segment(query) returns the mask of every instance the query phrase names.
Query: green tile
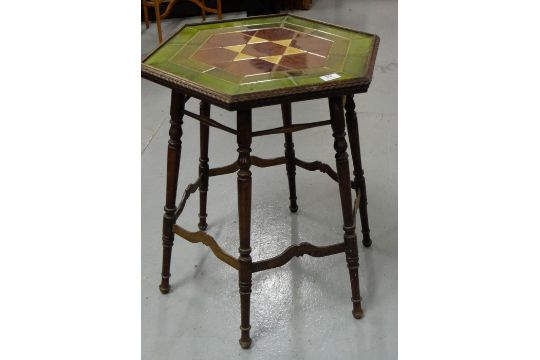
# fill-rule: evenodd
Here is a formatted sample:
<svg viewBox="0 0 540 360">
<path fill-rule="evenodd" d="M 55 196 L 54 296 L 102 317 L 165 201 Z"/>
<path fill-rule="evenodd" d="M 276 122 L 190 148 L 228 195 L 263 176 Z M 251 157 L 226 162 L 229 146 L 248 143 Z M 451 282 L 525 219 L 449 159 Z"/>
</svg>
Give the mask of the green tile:
<svg viewBox="0 0 540 360">
<path fill-rule="evenodd" d="M 144 63 L 148 65 L 154 66 L 157 64 L 164 63 L 168 62 L 170 58 L 174 56 L 177 53 L 182 50 L 185 45 L 172 44 L 168 46 L 160 48 L 159 50 L 155 52 L 146 59 Z"/>
<path fill-rule="evenodd" d="M 224 80 L 210 75 L 206 73 L 202 73 L 197 80 L 198 83 L 204 85 L 213 90 L 215 90 L 228 95 L 232 95 L 236 93 L 239 85 Z"/>
<path fill-rule="evenodd" d="M 210 76 L 235 84 L 239 84 L 246 78 L 241 76 L 233 74 L 222 69 L 213 67 L 213 69 L 207 72 L 207 75 Z"/>
<path fill-rule="evenodd" d="M 239 26 L 244 26 L 244 24 L 240 22 L 236 21 L 229 21 L 231 22 L 226 22 L 211 24 L 206 24 L 196 25 L 196 28 L 200 30 L 218 29 L 223 28 L 227 28 Z"/>
<path fill-rule="evenodd" d="M 274 79 L 288 78 L 290 76 L 285 72 L 272 72 L 268 73 L 254 75 L 246 76 L 242 78 L 241 83 L 253 82 L 258 81 Z"/>
<path fill-rule="evenodd" d="M 282 16 L 277 16 L 262 18 L 248 18 L 241 21 L 241 23 L 245 25 L 268 24 L 281 24 L 284 19 L 285 16 L 280 15 Z"/>
<path fill-rule="evenodd" d="M 194 36 L 200 31 L 193 27 L 187 27 L 167 41 L 167 44 L 184 44 L 194 37 Z"/>
<path fill-rule="evenodd" d="M 179 63 L 187 59 L 190 59 L 195 52 L 201 47 L 201 44 L 193 44 L 189 43 L 185 45 L 184 46 L 184 47 L 177 52 L 175 53 L 173 57 L 171 57 L 169 61 L 175 63 Z"/>
<path fill-rule="evenodd" d="M 286 78 L 282 78 L 284 79 L 264 80 L 259 82 L 243 84 L 239 86 L 238 93 L 244 93 L 255 92 L 265 90 L 272 90 L 286 87 L 290 87 L 295 86 L 295 83 L 290 80 L 292 79 Z"/>
<path fill-rule="evenodd" d="M 294 78 L 295 82 L 299 85 L 309 85 L 320 84 L 328 82 L 321 79 L 321 76 L 326 75 L 328 75 L 334 73 L 333 71 L 329 71 L 321 74 L 316 74 L 300 76 Z M 340 78 L 333 80 L 329 80 L 333 82 L 345 80 L 353 78 L 354 76 L 345 73 L 339 72 Z"/>
<path fill-rule="evenodd" d="M 277 17 L 261 18 L 251 18 L 240 20 L 235 20 L 217 23 L 209 24 L 194 25 L 200 30 L 215 29 L 233 27 L 239 27 L 248 25 L 263 24 L 280 24 L 282 20 L 282 16 L 275 16 Z"/>
<path fill-rule="evenodd" d="M 188 57 L 179 57 L 173 63 L 177 65 L 187 67 L 193 70 L 195 70 L 199 72 L 204 72 L 209 71 L 209 70 L 214 68 L 214 66 L 203 63 L 196 61 L 195 61 Z"/>
<path fill-rule="evenodd" d="M 283 27 L 289 29 L 301 32 L 306 32 L 310 31 L 310 29 L 303 26 L 298 25 L 285 22 L 284 24 L 283 22 Z"/>
<path fill-rule="evenodd" d="M 360 39 L 352 39 L 348 53 L 349 58 L 350 57 L 354 56 L 363 55 L 369 53 L 373 45 L 373 39 L 371 38 L 362 38 Z"/>
<path fill-rule="evenodd" d="M 174 74 L 183 79 L 194 80 L 201 74 L 199 71 L 193 70 L 186 67 L 176 65 L 172 63 L 168 62 L 163 62 L 165 63 L 160 63 L 156 64 L 156 68 L 165 71 L 169 73 Z"/>
<path fill-rule="evenodd" d="M 366 53 L 365 55 L 353 57 L 349 57 L 347 58 L 343 67 L 343 71 L 352 75 L 358 76 L 362 76 L 365 72 L 367 67 L 368 56 Z"/>
<path fill-rule="evenodd" d="M 339 41 L 335 41 L 329 55 L 328 54 L 327 60 L 325 66 L 333 69 L 339 72 L 342 68 L 345 60 L 349 55 L 350 40 L 340 40 Z"/>
</svg>

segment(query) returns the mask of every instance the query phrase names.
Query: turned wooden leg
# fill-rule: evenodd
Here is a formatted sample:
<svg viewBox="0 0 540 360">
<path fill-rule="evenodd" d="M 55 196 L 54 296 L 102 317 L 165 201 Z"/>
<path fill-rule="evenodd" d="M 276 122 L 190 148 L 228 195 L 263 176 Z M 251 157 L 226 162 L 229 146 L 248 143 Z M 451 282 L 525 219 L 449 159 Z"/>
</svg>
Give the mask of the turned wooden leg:
<svg viewBox="0 0 540 360">
<path fill-rule="evenodd" d="M 199 189 L 200 204 L 199 221 L 198 227 L 202 231 L 207 230 L 207 221 L 206 223 L 207 215 L 206 211 L 207 205 L 207 195 L 209 174 L 208 176 L 209 168 L 208 150 L 209 144 L 209 126 L 200 122 L 200 147 L 199 170 L 199 175 L 201 178 L 201 183 Z M 201 101 L 200 106 L 200 115 L 209 118 L 210 116 L 210 104 Z"/>
<path fill-rule="evenodd" d="M 142 4 L 144 16 L 145 25 L 148 30 L 149 27 L 149 22 L 148 11 L 146 3 L 146 0 L 142 0 Z"/>
<path fill-rule="evenodd" d="M 205 12 L 206 5 L 205 0 L 201 0 L 202 6 L 200 7 L 201 11 L 202 20 L 205 21 L 206 19 L 206 10 Z"/>
<path fill-rule="evenodd" d="M 250 148 L 252 136 L 251 133 L 252 128 L 251 109 L 238 111 L 237 118 L 237 123 L 238 161 L 239 169 L 237 173 L 238 197 L 239 229 L 240 246 L 239 249 L 239 288 L 241 307 L 241 337 L 239 341 L 241 347 L 245 349 L 249 348 L 251 344 L 250 331 L 250 303 L 252 272 L 252 263 L 250 243 L 251 199 L 252 188 L 250 167 L 251 163 L 250 156 L 251 149 Z"/>
<path fill-rule="evenodd" d="M 158 0 L 154 0 L 154 9 L 155 13 L 156 23 L 158 34 L 158 39 L 160 44 L 161 44 L 163 40 L 162 37 L 161 20 L 160 7 L 160 1 Z"/>
<path fill-rule="evenodd" d="M 296 192 L 295 175 L 295 156 L 294 145 L 292 137 L 292 133 L 285 133 L 285 141 L 284 148 L 285 146 L 286 169 L 288 178 L 290 198 L 290 209 L 294 214 L 298 209 Z M 284 126 L 290 126 L 292 123 L 291 107 L 291 103 L 283 103 L 281 104 L 283 123 Z"/>
<path fill-rule="evenodd" d="M 346 250 L 346 260 L 349 271 L 352 292 L 353 312 L 353 316 L 357 319 L 363 318 L 363 313 L 359 288 L 358 267 L 358 254 L 357 241 L 353 216 L 351 185 L 347 151 L 347 143 L 345 137 L 345 121 L 344 117 L 342 97 L 331 97 L 329 100 L 330 114 L 332 123 L 331 124 L 333 132 L 336 163 L 342 211 L 344 222 L 343 228 L 345 232 L 344 238 Z"/>
<path fill-rule="evenodd" d="M 354 179 L 353 183 L 356 191 L 360 193 L 359 211 L 363 237 L 363 241 L 362 242 L 365 247 L 370 247 L 372 242 L 370 235 L 367 207 L 367 201 L 366 184 L 364 176 L 364 171 L 362 167 L 358 127 L 358 122 L 355 110 L 355 104 L 353 99 L 353 95 L 347 95 L 345 104 L 346 114 L 346 121 L 353 162 L 354 172 Z"/>
<path fill-rule="evenodd" d="M 222 20 L 223 16 L 222 18 L 222 7 L 221 0 L 217 0 L 217 15 L 219 20 Z"/>
<path fill-rule="evenodd" d="M 175 220 L 177 187 L 179 174 L 181 151 L 182 124 L 185 96 L 173 89 L 171 99 L 170 115 L 171 117 L 170 124 L 167 161 L 166 200 L 163 219 L 163 233 L 162 237 L 163 247 L 162 278 L 160 286 L 160 291 L 164 294 L 168 293 L 170 289 L 169 281 L 170 275 L 170 270 L 171 254 L 174 238 L 173 227 Z"/>
</svg>

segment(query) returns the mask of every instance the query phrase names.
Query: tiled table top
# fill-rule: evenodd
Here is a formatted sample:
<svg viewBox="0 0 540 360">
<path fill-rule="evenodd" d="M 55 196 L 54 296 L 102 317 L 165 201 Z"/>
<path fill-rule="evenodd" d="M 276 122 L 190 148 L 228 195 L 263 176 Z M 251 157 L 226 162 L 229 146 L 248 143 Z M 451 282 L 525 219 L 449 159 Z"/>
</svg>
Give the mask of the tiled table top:
<svg viewBox="0 0 540 360">
<path fill-rule="evenodd" d="M 149 68 L 168 77 L 179 79 L 227 96 L 294 87 L 355 79 L 370 80 L 377 42 L 376 36 L 342 28 L 289 15 L 279 15 L 220 22 L 189 25 L 184 27 L 145 59 L 143 63 Z"/>
</svg>

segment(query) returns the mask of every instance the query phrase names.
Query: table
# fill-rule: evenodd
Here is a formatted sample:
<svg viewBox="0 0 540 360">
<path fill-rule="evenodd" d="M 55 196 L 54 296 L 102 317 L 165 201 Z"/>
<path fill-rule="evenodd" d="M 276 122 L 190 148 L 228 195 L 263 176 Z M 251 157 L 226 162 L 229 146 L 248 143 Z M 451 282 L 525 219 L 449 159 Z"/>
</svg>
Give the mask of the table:
<svg viewBox="0 0 540 360">
<path fill-rule="evenodd" d="M 321 257 L 344 252 L 350 277 L 354 319 L 363 318 L 358 276 L 358 253 L 356 233 L 356 213 L 360 218 L 364 247 L 372 245 L 368 220 L 366 186 L 361 160 L 357 117 L 355 111 L 354 94 L 367 92 L 372 77 L 379 40 L 378 36 L 296 16 L 284 14 L 186 25 L 144 59 L 142 65 L 142 77 L 172 89 L 170 112 L 171 116 L 167 160 L 166 198 L 164 211 L 162 244 L 163 256 L 160 290 L 164 295 L 169 292 L 171 253 L 175 234 L 193 243 L 204 243 L 219 259 L 238 270 L 241 311 L 241 347 L 246 349 L 251 346 L 250 329 L 250 298 L 253 273 L 281 266 L 295 256 L 307 255 Z M 344 241 L 322 247 L 306 243 L 290 246 L 279 255 L 269 259 L 253 262 L 251 256 L 250 237 L 252 181 L 250 166 L 269 167 L 285 164 L 289 187 L 290 211 L 298 211 L 295 176 L 297 167 L 311 171 L 321 171 L 338 183 L 343 217 Z M 215 239 L 206 232 L 208 178 L 237 172 L 238 211 L 239 217 L 239 258 L 234 257 L 221 249 Z M 337 171 L 320 161 L 306 162 L 296 157 L 291 133 L 324 125 L 332 126 Z M 182 128 L 184 115 L 200 121 L 200 143 L 199 178 L 187 187 L 181 199 L 177 205 L 177 189 L 180 167 Z M 237 160 L 229 165 L 209 168 L 208 150 L 210 126 L 236 135 L 238 146 Z M 292 124 L 291 102 L 328 97 L 330 119 L 310 123 Z M 253 137 L 284 133 L 285 147 L 284 156 L 271 159 L 264 159 L 251 155 L 250 145 Z M 252 131 L 252 109 L 257 107 L 281 104 L 283 127 Z M 199 190 L 199 231 L 191 231 L 176 224 L 190 195 Z M 237 113 L 236 129 L 210 118 L 211 104 Z M 191 98 L 200 99 L 200 114 L 185 110 L 185 102 Z M 350 176 L 345 127 L 347 128 L 353 167 L 353 181 Z M 355 191 L 354 203 L 351 189 Z"/>
</svg>

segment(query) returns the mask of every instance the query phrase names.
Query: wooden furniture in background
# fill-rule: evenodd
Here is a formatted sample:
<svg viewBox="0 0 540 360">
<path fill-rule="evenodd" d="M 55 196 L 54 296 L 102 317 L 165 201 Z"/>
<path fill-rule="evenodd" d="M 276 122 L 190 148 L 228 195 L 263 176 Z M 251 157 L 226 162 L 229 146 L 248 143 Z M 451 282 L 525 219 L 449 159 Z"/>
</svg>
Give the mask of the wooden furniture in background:
<svg viewBox="0 0 540 360">
<path fill-rule="evenodd" d="M 282 0 L 282 5 L 289 6 L 288 8 L 291 9 L 295 9 L 308 10 L 310 9 L 312 4 L 312 0 L 284 0 L 283 2 Z"/>
<path fill-rule="evenodd" d="M 245 349 L 251 347 L 250 326 L 250 309 L 253 273 L 283 266 L 295 256 L 307 255 L 319 258 L 344 252 L 350 280 L 353 318 L 363 318 L 358 275 L 359 262 L 355 220 L 359 214 L 364 247 L 372 245 L 368 221 L 366 187 L 361 159 L 357 117 L 353 98 L 354 94 L 367 92 L 371 82 L 379 40 L 378 36 L 291 15 L 268 15 L 228 21 L 209 22 L 200 30 L 200 24 L 188 24 L 142 61 L 142 77 L 172 89 L 167 164 L 166 199 L 162 238 L 163 253 L 160 291 L 166 295 L 170 289 L 171 254 L 175 235 L 193 243 L 203 243 L 222 261 L 238 271 L 241 315 L 241 347 Z M 291 245 L 278 256 L 252 262 L 251 247 L 252 166 L 265 168 L 284 164 L 289 185 L 289 210 L 294 213 L 298 210 L 295 173 L 297 168 L 325 173 L 338 184 L 343 222 L 343 240 L 329 245 L 317 246 L 306 242 Z M 239 244 L 239 256 L 235 257 L 223 250 L 212 236 L 207 233 L 207 197 L 209 178 L 237 172 Z M 311 128 L 328 125 L 332 126 L 336 165 L 336 170 L 319 161 L 308 162 L 298 159 L 295 153 L 292 133 Z M 179 178 L 184 115 L 200 121 L 200 149 L 198 178 L 185 189 L 181 200 L 177 203 L 177 187 Z M 228 165 L 209 168 L 209 132 L 210 126 L 232 134 L 238 139 L 237 160 Z M 292 121 L 291 102 L 328 98 L 330 120 L 296 124 Z M 251 155 L 251 138 L 284 133 L 285 143 L 284 156 L 266 159 Z M 281 104 L 282 127 L 253 131 L 252 108 Z M 200 205 L 198 231 L 190 231 L 177 224 L 188 199 L 198 188 Z M 236 113 L 236 129 L 211 118 L 211 104 Z M 199 114 L 187 110 L 184 105 L 191 97 L 201 101 Z M 353 179 L 350 174 L 346 128 L 352 157 Z"/>
<path fill-rule="evenodd" d="M 149 28 L 148 6 L 154 9 L 158 34 L 159 43 L 163 42 L 161 24 L 161 20 L 167 17 L 171 12 L 171 11 L 178 0 L 170 0 L 167 2 L 167 6 L 164 12 L 160 14 L 160 4 L 167 1 L 159 0 L 142 0 L 142 8 L 143 6 L 145 24 L 146 28 Z M 213 13 L 217 14 L 218 19 L 222 20 L 222 13 L 221 0 L 216 0 L 217 8 L 208 8 L 205 3 L 205 0 L 183 0 L 193 3 L 198 6 L 201 10 L 201 14 L 203 21 L 206 20 L 206 12 Z"/>
</svg>

